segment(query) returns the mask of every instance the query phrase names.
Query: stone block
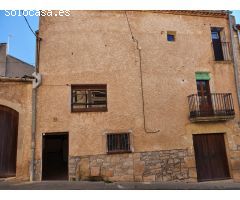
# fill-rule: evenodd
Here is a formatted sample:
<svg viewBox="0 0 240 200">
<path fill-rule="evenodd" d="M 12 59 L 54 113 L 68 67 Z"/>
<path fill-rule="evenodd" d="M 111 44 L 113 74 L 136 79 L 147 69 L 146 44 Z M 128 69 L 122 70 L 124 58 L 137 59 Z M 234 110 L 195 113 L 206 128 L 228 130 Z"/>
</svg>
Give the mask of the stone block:
<svg viewBox="0 0 240 200">
<path fill-rule="evenodd" d="M 197 178 L 197 173 L 196 168 L 189 168 L 189 177 L 192 178 Z"/>
<path fill-rule="evenodd" d="M 128 169 L 127 172 L 128 175 L 133 175 L 134 171 L 132 168 L 130 169 Z"/>
<path fill-rule="evenodd" d="M 240 145 L 240 136 L 239 135 L 235 135 L 233 139 L 236 145 Z"/>
<path fill-rule="evenodd" d="M 111 163 L 118 163 L 120 161 L 120 157 L 117 155 L 113 155 L 111 158 Z"/>
<path fill-rule="evenodd" d="M 144 167 L 144 162 L 135 162 L 134 165 L 134 174 L 137 175 L 142 175 L 144 171 L 145 165 Z"/>
<path fill-rule="evenodd" d="M 186 178 L 182 175 L 184 174 L 179 173 L 181 174 L 177 174 L 173 177 L 176 177 L 174 179 L 180 180 L 184 180 Z"/>
<path fill-rule="evenodd" d="M 140 176 L 134 176 L 134 181 L 137 182 L 142 182 L 143 181 L 143 177 L 139 175 Z"/>
<path fill-rule="evenodd" d="M 131 181 L 132 183 L 133 179 L 133 176 L 131 175 L 121 175 L 123 176 L 118 176 L 108 177 L 108 180 L 111 181 L 116 182 L 114 181 L 119 182 L 119 181 L 126 182 L 130 182 Z"/>
<path fill-rule="evenodd" d="M 79 165 L 79 176 L 80 178 L 84 177 L 88 177 L 90 173 L 89 170 L 89 160 L 88 158 L 84 158 L 80 160 Z"/>
<path fill-rule="evenodd" d="M 232 159 L 240 158 L 240 151 L 231 151 L 230 156 Z"/>
<path fill-rule="evenodd" d="M 106 169 L 105 174 L 106 177 L 113 177 L 114 173 L 115 172 L 111 169 Z"/>
<path fill-rule="evenodd" d="M 91 167 L 91 176 L 100 176 L 100 167 Z"/>
<path fill-rule="evenodd" d="M 240 182 L 240 170 L 232 170 L 232 173 L 234 181 Z"/>
<path fill-rule="evenodd" d="M 168 163 L 167 161 L 168 164 L 173 164 L 174 162 L 174 160 L 172 159 L 168 159 Z"/>
<path fill-rule="evenodd" d="M 172 180 L 172 176 L 168 175 L 164 176 L 162 178 L 163 181 L 171 181 Z"/>
<path fill-rule="evenodd" d="M 97 163 L 101 163 L 105 160 L 101 159 L 97 159 L 96 161 Z"/>
<path fill-rule="evenodd" d="M 233 170 L 240 170 L 240 159 L 231 159 L 231 165 Z"/>
<path fill-rule="evenodd" d="M 134 181 L 133 175 L 124 175 L 120 176 L 120 179 L 118 180 L 123 181 L 127 181 L 125 182 L 130 181 L 132 181 L 130 182 Z"/>
<path fill-rule="evenodd" d="M 143 179 L 144 182 L 155 182 L 156 180 L 156 176 L 154 175 L 150 175 L 148 176 L 144 176 Z"/>
<path fill-rule="evenodd" d="M 133 156 L 134 161 L 140 161 L 140 157 L 141 157 L 140 153 L 134 153 Z"/>
<path fill-rule="evenodd" d="M 128 167 L 133 166 L 133 162 L 131 161 L 125 161 L 124 163 L 123 161 L 123 166 L 126 167 Z"/>
<path fill-rule="evenodd" d="M 184 159 L 184 164 L 183 164 L 185 167 L 190 168 L 196 167 L 195 158 L 193 157 L 187 157 L 185 158 Z"/>
<path fill-rule="evenodd" d="M 189 183 L 197 183 L 197 181 L 198 183 L 197 178 L 190 178 L 186 179 L 186 182 Z"/>
</svg>

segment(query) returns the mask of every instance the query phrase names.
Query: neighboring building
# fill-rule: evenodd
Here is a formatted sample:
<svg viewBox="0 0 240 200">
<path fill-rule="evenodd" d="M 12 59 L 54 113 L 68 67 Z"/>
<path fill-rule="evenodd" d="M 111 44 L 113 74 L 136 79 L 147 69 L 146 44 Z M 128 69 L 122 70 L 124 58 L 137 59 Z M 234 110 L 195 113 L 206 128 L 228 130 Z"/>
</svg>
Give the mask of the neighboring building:
<svg viewBox="0 0 240 200">
<path fill-rule="evenodd" d="M 31 157 L 30 156 L 29 146 L 31 141 L 32 109 L 32 74 L 34 71 L 34 67 L 12 56 L 8 55 L 6 50 L 7 44 L 5 43 L 0 43 L 0 136 L 1 140 L 0 145 L 0 178 L 2 177 L 17 176 L 19 178 L 25 178 L 29 175 L 28 163 Z"/>
<path fill-rule="evenodd" d="M 5 43 L 0 43 L 0 76 L 7 77 L 20 77 L 20 78 L 28 76 L 32 76 L 32 74 L 34 71 L 34 66 L 31 65 L 10 55 L 7 55 L 7 44 Z"/>
<path fill-rule="evenodd" d="M 231 35 L 227 11 L 71 11 L 70 17 L 41 17 L 39 31 L 40 43 L 39 72 L 42 76 L 42 82 L 37 91 L 36 122 L 36 143 L 34 168 L 34 180 L 56 180 L 60 179 L 79 180 L 138 181 L 200 181 L 226 179 L 240 180 L 240 127 L 238 97 L 237 91 L 239 79 L 240 55 L 237 31 L 233 29 Z M 27 161 L 30 156 L 18 158 L 25 161 L 24 166 L 17 167 L 17 177 L 29 178 Z M 20 144 L 30 149 L 31 143 L 27 140 Z M 235 20 L 231 17 L 231 24 Z"/>
</svg>

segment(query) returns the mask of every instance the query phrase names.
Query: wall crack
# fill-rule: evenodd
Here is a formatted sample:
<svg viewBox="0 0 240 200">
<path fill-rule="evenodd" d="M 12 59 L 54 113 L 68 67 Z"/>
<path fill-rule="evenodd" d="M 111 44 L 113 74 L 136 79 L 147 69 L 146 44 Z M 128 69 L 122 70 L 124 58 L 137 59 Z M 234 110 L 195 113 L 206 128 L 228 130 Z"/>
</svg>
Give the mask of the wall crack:
<svg viewBox="0 0 240 200">
<path fill-rule="evenodd" d="M 130 32 L 133 42 L 136 44 L 136 48 L 138 52 L 139 61 L 140 75 L 141 88 L 142 104 L 142 109 L 144 124 L 144 131 L 147 133 L 157 133 L 161 131 L 159 130 L 154 130 L 156 131 L 151 130 L 151 131 L 146 128 L 146 124 L 145 107 L 145 103 L 143 82 L 142 64 L 142 58 L 141 47 L 139 46 L 139 42 L 135 37 L 132 30 L 128 16 L 126 11 L 124 12 L 126 17 L 127 22 Z"/>
</svg>

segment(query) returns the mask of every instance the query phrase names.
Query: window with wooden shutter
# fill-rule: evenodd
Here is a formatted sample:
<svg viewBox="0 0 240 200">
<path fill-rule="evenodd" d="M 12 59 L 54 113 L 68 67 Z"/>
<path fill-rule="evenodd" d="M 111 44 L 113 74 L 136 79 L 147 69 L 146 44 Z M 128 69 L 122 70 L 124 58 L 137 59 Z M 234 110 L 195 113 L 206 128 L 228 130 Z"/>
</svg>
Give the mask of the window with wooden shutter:
<svg viewBox="0 0 240 200">
<path fill-rule="evenodd" d="M 107 111 L 107 86 L 105 85 L 72 85 L 71 88 L 72 95 L 71 100 L 71 111 L 74 112 L 100 112 Z"/>
</svg>

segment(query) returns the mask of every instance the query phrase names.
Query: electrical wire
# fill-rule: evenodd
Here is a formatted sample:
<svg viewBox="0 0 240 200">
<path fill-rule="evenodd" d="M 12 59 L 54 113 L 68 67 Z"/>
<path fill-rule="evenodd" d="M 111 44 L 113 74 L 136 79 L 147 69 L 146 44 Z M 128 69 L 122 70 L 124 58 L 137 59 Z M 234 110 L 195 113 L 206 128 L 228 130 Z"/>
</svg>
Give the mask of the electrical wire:
<svg viewBox="0 0 240 200">
<path fill-rule="evenodd" d="M 25 15 L 24 17 L 23 10 L 21 10 L 22 14 L 22 15 L 24 18 L 29 28 L 36 38 L 37 37 L 38 37 L 33 30 L 30 25 L 26 17 Z"/>
</svg>

